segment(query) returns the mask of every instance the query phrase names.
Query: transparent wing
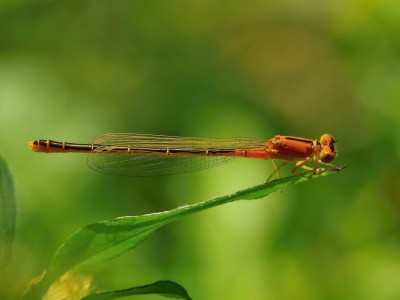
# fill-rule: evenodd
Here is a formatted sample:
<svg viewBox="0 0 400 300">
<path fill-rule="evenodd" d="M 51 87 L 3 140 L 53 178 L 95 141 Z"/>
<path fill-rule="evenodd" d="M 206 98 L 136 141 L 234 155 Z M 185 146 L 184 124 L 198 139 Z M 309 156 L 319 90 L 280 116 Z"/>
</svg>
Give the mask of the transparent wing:
<svg viewBox="0 0 400 300">
<path fill-rule="evenodd" d="M 117 154 L 99 154 L 93 153 L 88 158 L 88 165 L 95 170 L 104 173 L 116 175 L 144 177 L 149 176 L 171 175 L 192 172 L 217 166 L 228 162 L 236 158 L 232 157 L 217 156 L 213 157 L 199 156 L 163 156 L 141 155 Z"/>
<path fill-rule="evenodd" d="M 88 156 L 88 165 L 93 169 L 100 172 L 110 174 L 128 176 L 148 176 L 169 175 L 185 173 L 206 169 L 224 164 L 236 158 L 235 156 L 210 156 L 199 154 L 204 150 L 215 151 L 221 150 L 226 151 L 243 148 L 259 147 L 265 144 L 266 140 L 262 139 L 234 138 L 236 139 L 212 139 L 149 135 L 133 134 L 106 134 L 97 138 L 94 142 L 97 146 L 95 150 Z M 112 151 L 117 147 L 129 147 L 133 149 L 146 151 L 146 153 L 117 153 Z M 182 155 L 178 153 L 171 155 L 166 155 L 167 149 L 181 151 L 192 151 L 196 154 L 190 155 Z"/>
</svg>

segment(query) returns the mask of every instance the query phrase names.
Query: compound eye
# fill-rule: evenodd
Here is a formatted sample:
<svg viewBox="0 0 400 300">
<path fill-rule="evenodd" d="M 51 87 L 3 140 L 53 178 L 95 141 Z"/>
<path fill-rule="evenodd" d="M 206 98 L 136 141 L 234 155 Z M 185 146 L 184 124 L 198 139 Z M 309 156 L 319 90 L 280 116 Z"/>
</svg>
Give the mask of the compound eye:
<svg viewBox="0 0 400 300">
<path fill-rule="evenodd" d="M 337 154 L 333 151 L 330 150 L 332 149 L 328 146 L 324 146 L 326 147 L 323 147 L 321 152 L 320 155 L 320 160 L 325 163 L 329 163 L 333 161 L 335 159 L 336 155 Z"/>
<path fill-rule="evenodd" d="M 326 146 L 324 145 L 328 145 L 332 143 L 334 146 L 334 139 L 332 135 L 328 134 L 323 134 L 320 139 L 320 141 L 321 145 Z"/>
<path fill-rule="evenodd" d="M 325 163 L 328 163 L 334 160 L 336 156 L 336 148 L 334 139 L 332 135 L 328 134 L 323 134 L 320 139 L 320 143 L 322 147 L 322 149 L 320 155 L 320 160 Z"/>
</svg>

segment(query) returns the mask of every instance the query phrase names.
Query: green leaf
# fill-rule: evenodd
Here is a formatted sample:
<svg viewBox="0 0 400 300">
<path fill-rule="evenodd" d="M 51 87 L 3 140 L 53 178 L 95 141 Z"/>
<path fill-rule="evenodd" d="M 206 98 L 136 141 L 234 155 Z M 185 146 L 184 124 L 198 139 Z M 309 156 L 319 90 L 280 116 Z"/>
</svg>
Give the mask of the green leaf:
<svg viewBox="0 0 400 300">
<path fill-rule="evenodd" d="M 172 281 L 159 281 L 148 285 L 140 286 L 122 290 L 106 292 L 98 293 L 87 296 L 81 300 L 104 300 L 111 299 L 128 296 L 135 295 L 157 294 L 172 298 L 185 299 L 189 300 L 191 299 L 185 289 L 180 285 Z"/>
<path fill-rule="evenodd" d="M 220 205 L 239 200 L 249 200 L 262 198 L 273 192 L 288 186 L 330 174 L 332 170 L 327 171 L 316 175 L 307 172 L 271 181 L 227 195 L 222 196 L 194 204 L 179 207 L 174 210 L 138 216 L 132 216 L 122 217 L 85 226 L 74 233 L 69 238 L 58 250 L 48 271 L 41 282 L 32 288 L 27 297 L 35 295 L 34 299 L 42 295 L 53 281 L 70 269 L 81 265 L 94 263 L 106 260 L 117 256 L 139 245 L 157 229 L 162 226 L 169 223 L 180 219 L 188 215 L 208 209 Z"/>
<path fill-rule="evenodd" d="M 3 299 L 14 299 L 16 287 L 13 281 L 12 270 L 7 269 L 12 257 L 12 248 L 15 235 L 16 221 L 16 203 L 14 191 L 13 180 L 6 163 L 0 155 L 0 294 Z"/>
<path fill-rule="evenodd" d="M 0 269 L 3 270 L 9 263 L 11 259 L 12 253 L 12 246 L 15 234 L 16 212 L 16 202 L 15 197 L 12 177 L 9 171 L 6 163 L 0 155 Z"/>
</svg>

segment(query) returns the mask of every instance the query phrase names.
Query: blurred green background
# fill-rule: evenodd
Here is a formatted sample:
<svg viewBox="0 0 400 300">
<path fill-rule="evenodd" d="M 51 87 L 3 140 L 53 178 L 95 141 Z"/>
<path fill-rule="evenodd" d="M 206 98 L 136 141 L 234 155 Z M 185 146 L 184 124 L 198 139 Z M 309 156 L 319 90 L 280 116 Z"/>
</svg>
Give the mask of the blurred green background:
<svg viewBox="0 0 400 300">
<path fill-rule="evenodd" d="M 400 299 L 400 141 L 400 4 L 396 1 L 367 0 L 305 1 L 121 1 L 51 1 L 3 0 L 0 5 L 0 149 L 14 175 L 19 212 L 13 263 L 16 283 L 25 283 L 48 266 L 57 248 L 72 232 L 87 224 L 116 217 L 163 211 L 231 192 L 263 182 L 272 170 L 271 162 L 241 159 L 221 167 L 192 174 L 151 178 L 124 178 L 99 174 L 86 167 L 86 155 L 74 154 L 51 155 L 29 152 L 27 142 L 33 139 L 50 139 L 75 142 L 90 142 L 101 133 L 126 132 L 211 137 L 270 137 L 283 134 L 317 138 L 326 131 L 339 139 L 337 165 L 348 164 L 344 172 L 289 188 L 259 201 L 244 201 L 213 209 L 172 224 L 158 231 L 140 247 L 118 258 L 83 270 L 94 275 L 98 286 L 103 290 L 119 289 L 167 278 L 181 283 L 194 299 Z M 147 295 L 145 299 L 163 299 Z"/>
</svg>

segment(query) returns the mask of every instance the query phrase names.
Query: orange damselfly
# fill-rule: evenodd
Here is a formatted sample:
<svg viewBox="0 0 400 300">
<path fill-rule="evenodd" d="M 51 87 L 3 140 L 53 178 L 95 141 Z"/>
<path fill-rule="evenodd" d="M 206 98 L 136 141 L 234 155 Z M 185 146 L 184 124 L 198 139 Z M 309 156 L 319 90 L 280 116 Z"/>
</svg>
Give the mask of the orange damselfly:
<svg viewBox="0 0 400 300">
<path fill-rule="evenodd" d="M 224 164 L 238 157 L 255 158 L 267 160 L 273 160 L 275 168 L 274 174 L 278 172 L 279 168 L 284 165 L 292 162 L 296 164 L 292 170 L 293 174 L 301 168 L 311 170 L 316 174 L 318 165 L 323 164 L 339 170 L 330 164 L 336 157 L 336 149 L 334 137 L 329 134 L 324 134 L 317 140 L 299 137 L 278 135 L 270 139 L 235 138 L 231 139 L 217 138 L 200 138 L 156 135 L 115 133 L 117 134 L 105 134 L 100 136 L 91 144 L 82 144 L 44 140 L 34 140 L 29 143 L 29 148 L 33 151 L 49 153 L 70 152 L 91 153 L 88 157 L 88 164 L 91 168 L 100 172 L 117 175 L 132 176 L 148 176 L 177 174 L 196 171 Z M 275 163 L 276 158 L 285 162 L 278 168 Z M 312 162 L 312 167 L 306 165 Z"/>
</svg>

